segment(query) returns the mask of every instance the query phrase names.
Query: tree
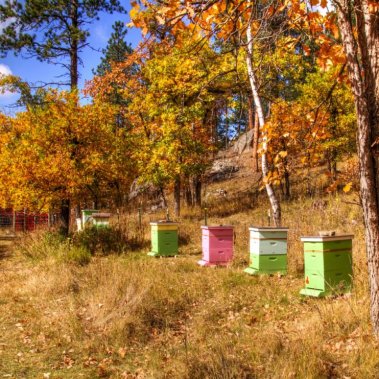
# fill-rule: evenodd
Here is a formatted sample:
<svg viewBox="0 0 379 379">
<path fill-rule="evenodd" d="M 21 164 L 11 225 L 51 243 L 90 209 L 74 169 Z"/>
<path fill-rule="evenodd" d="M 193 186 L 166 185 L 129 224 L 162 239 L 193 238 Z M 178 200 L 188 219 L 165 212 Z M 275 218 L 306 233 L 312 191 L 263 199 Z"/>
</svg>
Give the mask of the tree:
<svg viewBox="0 0 379 379">
<path fill-rule="evenodd" d="M 5 55 L 12 50 L 15 54 L 25 53 L 27 57 L 34 57 L 41 61 L 60 65 L 69 73 L 69 83 L 64 83 L 72 89 L 77 87 L 79 78 L 78 67 L 80 60 L 79 54 L 88 44 L 89 31 L 87 25 L 93 22 L 98 16 L 99 12 L 125 12 L 118 0 L 60 0 L 53 2 L 46 0 L 28 0 L 20 2 L 16 0 L 6 0 L 4 5 L 0 5 L 0 21 L 7 24 L 0 36 L 0 52 Z"/>
<path fill-rule="evenodd" d="M 13 118 L 0 117 L 0 136 L 1 140 L 0 155 L 0 181 L 1 191 L 0 206 L 13 206 L 17 209 L 26 207 L 33 210 L 45 209 L 58 204 L 65 198 L 74 203 L 86 199 L 96 202 L 105 196 L 109 198 L 113 197 L 117 200 L 134 179 L 135 164 L 132 159 L 131 150 L 133 136 L 128 135 L 124 130 L 120 129 L 115 132 L 112 120 L 118 108 L 106 103 L 100 103 L 78 106 L 78 96 L 76 92 L 66 92 L 50 91 L 46 94 L 44 103 L 19 113 Z"/>
<path fill-rule="evenodd" d="M 131 54 L 133 50 L 130 44 L 127 43 L 125 39 L 127 34 L 127 30 L 124 23 L 120 21 L 116 21 L 112 27 L 113 31 L 105 49 L 102 50 L 103 58 L 102 56 L 101 61 L 97 68 L 94 72 L 95 75 L 102 76 L 106 73 L 110 71 L 112 67 L 112 63 L 119 63 L 124 61 L 127 55 Z"/>
<path fill-rule="evenodd" d="M 6 0 L 4 5 L 0 5 L 0 21 L 7 24 L 0 36 L 0 52 L 5 55 L 12 50 L 15 54 L 26 53 L 26 57 L 34 57 L 41 61 L 60 65 L 68 71 L 69 81 L 61 84 L 69 85 L 72 91 L 78 87 L 79 74 L 78 67 L 80 60 L 79 54 L 88 44 L 89 31 L 87 26 L 98 17 L 99 12 L 105 11 L 111 13 L 115 11 L 120 12 L 126 12 L 118 0 L 60 0 L 53 2 L 46 0 L 28 0 L 20 2 L 16 0 Z M 61 209 L 61 219 L 66 226 L 64 231 L 68 232 L 70 220 L 70 203 L 67 199 L 63 199 Z M 76 213 L 80 213 L 80 207 L 76 208 Z"/>
<path fill-rule="evenodd" d="M 160 35 L 171 33 L 175 37 L 184 29 L 196 26 L 201 28 L 203 37 L 210 39 L 215 38 L 226 43 L 232 43 L 235 48 L 245 47 L 249 83 L 260 126 L 262 130 L 266 121 L 263 104 L 259 91 L 259 83 L 257 77 L 257 71 L 253 65 L 259 63 L 254 60 L 254 43 L 265 41 L 266 48 L 273 49 L 277 38 L 287 26 L 284 16 L 284 7 L 280 1 L 261 1 L 257 2 L 249 1 L 219 1 L 215 2 L 201 1 L 188 3 L 172 2 L 164 6 L 159 2 L 144 2 L 145 9 L 141 9 L 136 2 L 131 13 L 134 25 L 141 28 L 144 33 L 157 33 L 157 25 L 162 25 L 158 30 Z M 279 200 L 270 181 L 266 180 L 268 173 L 266 150 L 266 138 L 263 134 L 261 151 L 262 169 L 266 189 L 273 212 L 273 218 L 276 225 L 281 225 L 281 210 Z"/>
<path fill-rule="evenodd" d="M 342 42 L 346 56 L 349 76 L 354 97 L 357 116 L 358 131 L 357 136 L 357 146 L 360 170 L 360 191 L 365 223 L 367 255 L 370 284 L 371 310 L 371 317 L 375 334 L 379 337 L 379 6 L 378 2 L 372 2 L 365 0 L 333 0 L 338 16 L 338 24 L 341 32 Z"/>
<path fill-rule="evenodd" d="M 279 183 L 284 180 L 284 193 L 286 197 L 290 198 L 290 176 L 295 172 L 297 177 L 303 176 L 307 183 L 307 191 L 311 192 L 309 177 L 311 168 L 319 165 L 326 159 L 329 165 L 330 175 L 335 184 L 336 178 L 335 166 L 338 159 L 354 153 L 355 129 L 355 114 L 352 96 L 349 87 L 341 78 L 341 67 L 337 66 L 336 69 L 331 69 L 325 72 L 321 70 L 308 74 L 304 83 L 298 83 L 294 89 L 297 93 L 297 98 L 287 101 L 283 99 L 276 100 L 271 108 L 271 114 L 266 127 L 266 131 L 269 141 L 268 148 L 274 164 L 270 179 Z"/>
</svg>

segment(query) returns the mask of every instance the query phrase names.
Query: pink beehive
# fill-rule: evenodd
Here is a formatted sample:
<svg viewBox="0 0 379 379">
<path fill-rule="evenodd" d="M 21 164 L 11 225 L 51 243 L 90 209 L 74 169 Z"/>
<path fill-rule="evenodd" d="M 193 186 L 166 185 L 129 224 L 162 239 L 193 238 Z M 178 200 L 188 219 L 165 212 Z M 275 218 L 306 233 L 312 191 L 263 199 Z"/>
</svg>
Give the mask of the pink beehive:
<svg viewBox="0 0 379 379">
<path fill-rule="evenodd" d="M 203 266 L 226 265 L 232 260 L 233 256 L 233 226 L 223 226 L 201 226 L 202 232 L 202 260 L 198 261 L 198 264 Z"/>
</svg>

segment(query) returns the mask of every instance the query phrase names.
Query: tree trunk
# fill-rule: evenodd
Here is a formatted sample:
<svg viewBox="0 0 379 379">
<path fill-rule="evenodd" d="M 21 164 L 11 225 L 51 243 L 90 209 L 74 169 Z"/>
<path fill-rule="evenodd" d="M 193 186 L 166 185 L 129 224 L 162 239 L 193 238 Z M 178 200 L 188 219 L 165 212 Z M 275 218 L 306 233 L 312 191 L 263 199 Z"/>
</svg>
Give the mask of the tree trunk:
<svg viewBox="0 0 379 379">
<path fill-rule="evenodd" d="M 265 124 L 264 112 L 258 92 L 256 80 L 252 62 L 253 56 L 253 42 L 250 22 L 247 28 L 247 58 L 246 58 L 249 77 L 250 84 L 257 114 L 258 115 L 259 125 L 262 131 Z M 275 226 L 281 226 L 281 209 L 279 200 L 274 191 L 272 184 L 266 181 L 265 184 L 266 191 L 271 205 Z M 268 167 L 266 151 L 267 149 L 267 137 L 262 133 L 262 159 L 261 157 L 262 173 L 265 181 L 268 174 Z"/>
<path fill-rule="evenodd" d="M 185 184 L 184 193 L 186 201 L 186 205 L 189 207 L 192 207 L 193 205 L 193 196 L 191 186 L 191 181 L 189 177 L 187 177 L 185 181 Z"/>
<path fill-rule="evenodd" d="M 291 196 L 290 191 L 290 175 L 285 165 L 284 172 L 285 190 L 284 195 L 286 200 L 289 200 Z"/>
<path fill-rule="evenodd" d="M 349 0 L 335 1 L 338 15 L 338 21 L 341 32 L 343 45 L 347 58 L 348 72 L 354 96 L 358 124 L 357 143 L 360 173 L 360 192 L 364 216 L 367 257 L 370 284 L 371 318 L 375 335 L 379 338 L 379 208 L 378 204 L 379 188 L 379 147 L 378 143 L 379 129 L 378 121 L 379 117 L 379 16 L 369 13 L 367 0 L 354 1 L 352 6 Z M 354 31 L 352 21 L 356 17 L 357 25 L 356 31 Z M 355 32 L 358 39 L 355 41 Z M 355 16 L 352 13 L 354 8 Z"/>
<path fill-rule="evenodd" d="M 258 172 L 259 168 L 258 165 L 258 161 L 259 157 L 258 154 L 259 134 L 259 125 L 258 114 L 256 111 L 255 114 L 254 128 L 253 143 L 252 149 L 253 165 L 253 170 L 254 172 Z"/>
<path fill-rule="evenodd" d="M 67 236 L 69 232 L 70 218 L 70 200 L 68 199 L 63 199 L 61 202 L 60 215 L 61 221 L 61 225 L 60 230 L 63 235 Z"/>
<path fill-rule="evenodd" d="M 78 5 L 77 0 L 71 0 L 70 7 L 71 5 L 70 19 L 71 17 L 71 23 L 74 33 L 71 33 L 70 54 L 70 86 L 71 90 L 77 89 L 78 85 L 78 38 L 76 32 L 78 28 Z M 61 230 L 64 235 L 68 234 L 70 226 L 70 199 L 62 199 L 61 203 L 60 216 L 62 224 Z"/>
<path fill-rule="evenodd" d="M 193 179 L 194 197 L 194 204 L 197 206 L 201 207 L 202 200 L 201 197 L 202 185 L 201 178 L 200 174 Z"/>
<path fill-rule="evenodd" d="M 176 217 L 178 217 L 180 216 L 181 206 L 180 201 L 181 187 L 181 183 L 180 178 L 176 178 L 175 180 L 174 187 L 174 213 Z"/>
<path fill-rule="evenodd" d="M 249 130 L 253 130 L 252 149 L 252 164 L 253 172 L 258 172 L 258 151 L 259 129 L 259 121 L 257 117 L 257 113 L 254 109 L 253 99 L 251 95 L 249 95 L 248 98 L 248 128 Z"/>
<path fill-rule="evenodd" d="M 78 4 L 77 0 L 71 0 L 71 23 L 73 31 L 70 35 L 71 36 L 70 51 L 70 84 L 71 90 L 77 89 L 78 85 L 78 25 Z"/>
</svg>

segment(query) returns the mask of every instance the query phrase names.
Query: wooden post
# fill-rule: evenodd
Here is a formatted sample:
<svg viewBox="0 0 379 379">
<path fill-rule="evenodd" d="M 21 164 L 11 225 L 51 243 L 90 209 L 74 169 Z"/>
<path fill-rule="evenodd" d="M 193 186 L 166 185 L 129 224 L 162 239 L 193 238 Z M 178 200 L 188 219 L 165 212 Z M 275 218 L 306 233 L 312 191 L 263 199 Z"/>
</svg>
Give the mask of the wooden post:
<svg viewBox="0 0 379 379">
<path fill-rule="evenodd" d="M 138 209 L 138 221 L 139 229 L 143 228 L 142 227 L 142 209 L 140 206 Z"/>
<path fill-rule="evenodd" d="M 26 208 L 24 208 L 23 221 L 23 230 L 25 233 L 26 229 Z"/>
<path fill-rule="evenodd" d="M 12 225 L 13 233 L 16 233 L 16 213 L 14 209 L 13 210 L 13 216 Z"/>
</svg>

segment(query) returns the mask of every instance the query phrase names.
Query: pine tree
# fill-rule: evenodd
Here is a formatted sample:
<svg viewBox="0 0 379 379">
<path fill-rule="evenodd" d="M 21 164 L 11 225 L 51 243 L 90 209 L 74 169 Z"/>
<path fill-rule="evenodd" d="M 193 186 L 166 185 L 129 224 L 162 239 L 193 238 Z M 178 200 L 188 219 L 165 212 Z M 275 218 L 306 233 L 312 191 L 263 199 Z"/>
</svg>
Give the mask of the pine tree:
<svg viewBox="0 0 379 379">
<path fill-rule="evenodd" d="M 125 40 L 127 34 L 127 30 L 125 24 L 120 21 L 116 21 L 112 27 L 113 31 L 107 45 L 105 49 L 102 50 L 103 57 L 101 58 L 101 62 L 98 66 L 96 70 L 93 71 L 95 75 L 102 76 L 111 70 L 111 62 L 117 63 L 125 61 L 125 56 L 131 54 L 133 50 L 130 44 L 128 44 Z"/>
<path fill-rule="evenodd" d="M 77 88 L 79 75 L 78 66 L 81 62 L 79 54 L 88 44 L 89 31 L 87 26 L 97 19 L 100 12 L 126 12 L 118 0 L 59 0 L 55 1 L 45 0 L 28 0 L 24 1 L 6 0 L 4 5 L 0 5 L 0 22 L 7 25 L 3 30 L 0 36 L 0 53 L 4 56 L 13 51 L 15 55 L 23 54 L 23 57 L 33 57 L 46 62 L 60 65 L 68 71 L 69 81 L 61 84 L 69 85 L 71 89 Z"/>
</svg>

